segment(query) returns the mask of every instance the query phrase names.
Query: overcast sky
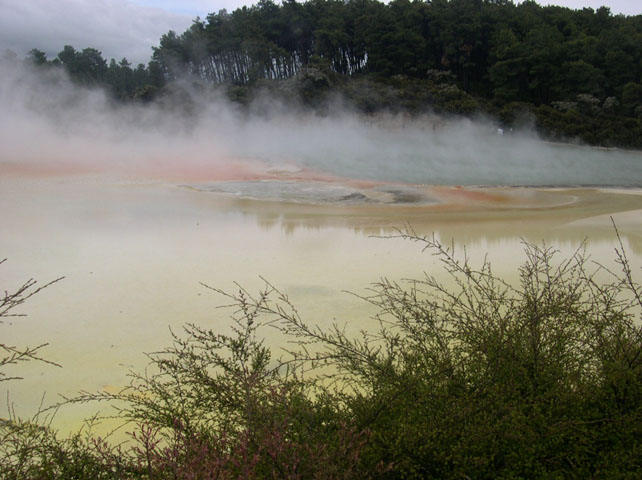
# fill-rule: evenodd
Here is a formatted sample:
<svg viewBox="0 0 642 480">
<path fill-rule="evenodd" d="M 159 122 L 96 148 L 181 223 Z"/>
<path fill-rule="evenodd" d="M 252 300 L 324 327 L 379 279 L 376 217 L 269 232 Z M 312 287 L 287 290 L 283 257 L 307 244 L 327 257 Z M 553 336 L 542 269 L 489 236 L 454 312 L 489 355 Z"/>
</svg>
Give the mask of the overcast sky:
<svg viewBox="0 0 642 480">
<path fill-rule="evenodd" d="M 90 47 L 96 48 L 102 52 L 104 57 L 120 59 L 126 57 L 133 63 L 147 63 L 152 53 L 151 47 L 158 44 L 161 35 L 171 30 L 182 33 L 197 15 L 204 18 L 207 14 L 225 8 L 230 11 L 245 4 L 250 5 L 259 0 L 14 0 L 0 0 L 0 52 L 6 49 L 12 50 L 22 57 L 33 48 L 42 49 L 52 59 L 67 43 L 79 49 Z M 552 3 L 573 8 L 609 6 L 614 14 L 642 15 L 642 0 L 539 0 L 540 4 Z"/>
</svg>

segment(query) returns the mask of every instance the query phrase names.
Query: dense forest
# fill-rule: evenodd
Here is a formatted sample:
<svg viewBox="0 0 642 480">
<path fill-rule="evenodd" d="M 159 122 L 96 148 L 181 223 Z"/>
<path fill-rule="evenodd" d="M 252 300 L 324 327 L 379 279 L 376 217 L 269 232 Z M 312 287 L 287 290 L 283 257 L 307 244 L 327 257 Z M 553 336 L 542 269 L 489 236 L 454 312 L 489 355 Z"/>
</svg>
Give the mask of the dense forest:
<svg viewBox="0 0 642 480">
<path fill-rule="evenodd" d="M 62 65 L 80 83 L 104 85 L 120 100 L 149 99 L 171 92 L 176 80 L 190 80 L 210 87 L 225 88 L 231 100 L 248 104 L 260 89 L 286 99 L 294 98 L 317 109 L 330 97 L 338 95 L 366 114 L 384 110 L 414 113 L 429 112 L 470 115 L 485 114 L 496 118 L 506 127 L 534 125 L 545 138 L 582 141 L 607 146 L 642 147 L 642 16 L 612 15 L 608 8 L 574 10 L 556 6 L 543 7 L 530 0 L 516 5 L 509 0 L 442 0 L 420 1 L 395 0 L 387 4 L 374 0 L 312 0 L 302 3 L 286 0 L 279 5 L 269 0 L 260 0 L 255 6 L 209 14 L 205 20 L 197 18 L 189 29 L 181 34 L 170 31 L 161 38 L 148 65 L 131 66 L 127 60 L 107 62 L 96 49 L 89 48 L 79 51 L 68 45 L 50 62 L 41 50 L 31 50 L 28 60 L 39 65 Z"/>
</svg>

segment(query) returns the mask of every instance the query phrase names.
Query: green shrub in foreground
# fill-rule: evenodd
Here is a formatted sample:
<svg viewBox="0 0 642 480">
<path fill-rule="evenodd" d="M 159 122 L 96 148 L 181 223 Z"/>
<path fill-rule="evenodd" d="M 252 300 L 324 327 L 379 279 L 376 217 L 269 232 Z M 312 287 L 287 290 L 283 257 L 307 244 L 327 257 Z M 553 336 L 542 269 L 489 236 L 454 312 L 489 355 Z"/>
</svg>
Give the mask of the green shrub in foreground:
<svg viewBox="0 0 642 480">
<path fill-rule="evenodd" d="M 511 285 L 494 275 L 489 262 L 476 269 L 434 240 L 406 232 L 401 235 L 437 255 L 451 278 L 446 284 L 431 276 L 399 283 L 381 281 L 364 300 L 378 307 L 377 326 L 355 339 L 339 328 L 323 329 L 306 324 L 286 296 L 269 284 L 254 297 L 242 288 L 236 293 L 221 292 L 233 303 L 234 332 L 229 336 L 191 325 L 165 351 L 151 355 L 150 371 L 133 377 L 129 388 L 118 394 L 84 394 L 72 401 L 105 401 L 118 408 L 122 418 L 131 421 L 135 432 L 131 446 L 114 447 L 90 437 L 59 441 L 48 430 L 2 426 L 4 459 L 21 458 L 21 463 L 1 462 L 7 478 L 637 478 L 642 468 L 642 294 L 623 250 L 616 250 L 621 273 L 590 266 L 583 249 L 560 261 L 554 249 L 525 244 L 526 259 L 519 270 L 519 285 Z M 292 347 L 276 360 L 260 339 L 264 328 L 277 328 Z M 72 477 L 62 472 L 72 458 L 85 463 Z M 48 441 L 27 441 L 44 434 Z"/>
</svg>

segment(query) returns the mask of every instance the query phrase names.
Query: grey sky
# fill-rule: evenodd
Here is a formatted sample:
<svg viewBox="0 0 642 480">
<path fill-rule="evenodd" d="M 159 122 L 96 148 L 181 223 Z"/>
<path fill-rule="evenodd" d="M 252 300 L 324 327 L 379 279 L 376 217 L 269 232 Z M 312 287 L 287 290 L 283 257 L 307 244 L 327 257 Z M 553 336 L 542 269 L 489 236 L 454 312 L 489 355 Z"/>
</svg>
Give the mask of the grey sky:
<svg viewBox="0 0 642 480">
<path fill-rule="evenodd" d="M 642 14 L 642 2 L 639 0 L 535 0 L 542 5 L 559 5 L 574 9 L 581 9 L 585 7 L 596 9 L 602 6 L 608 6 L 613 14 L 636 15 Z"/>
<path fill-rule="evenodd" d="M 166 9 L 170 11 L 192 15 L 199 15 L 203 17 L 208 13 L 217 11 L 225 7 L 230 11 L 244 5 L 249 5 L 258 1 L 246 0 L 148 0 L 134 0 L 137 4 L 150 6 L 151 5 Z M 535 0 L 542 5 L 551 4 L 564 6 L 575 9 L 580 9 L 584 7 L 590 7 L 596 9 L 604 5 L 610 7 L 613 14 L 620 14 L 633 15 L 642 14 L 642 1 L 638 0 Z M 520 3 L 522 0 L 512 0 L 516 3 Z"/>
<path fill-rule="evenodd" d="M 161 8 L 138 5 L 128 0 L 0 0 L 0 51 L 8 48 L 14 51 L 22 58 L 32 47 L 46 51 L 49 57 L 54 57 L 67 43 L 79 49 L 90 47 L 96 48 L 102 52 L 104 57 L 120 59 L 125 56 L 133 63 L 147 63 L 152 53 L 151 47 L 158 44 L 161 35 L 172 29 L 182 33 L 191 23 L 193 15 L 183 15 Z"/>
<path fill-rule="evenodd" d="M 188 27 L 196 16 L 204 17 L 225 7 L 229 12 L 244 4 L 251 5 L 259 0 L 0 0 L 0 50 L 11 49 L 21 57 L 33 48 L 44 50 L 52 59 L 67 43 L 79 49 L 90 47 L 96 48 L 102 52 L 104 57 L 120 59 L 125 56 L 133 63 L 147 63 L 152 53 L 151 47 L 158 44 L 161 35 L 171 30 L 181 33 Z M 609 6 L 614 14 L 642 15 L 642 0 L 540 0 L 541 4 L 553 3 L 573 8 Z"/>
</svg>

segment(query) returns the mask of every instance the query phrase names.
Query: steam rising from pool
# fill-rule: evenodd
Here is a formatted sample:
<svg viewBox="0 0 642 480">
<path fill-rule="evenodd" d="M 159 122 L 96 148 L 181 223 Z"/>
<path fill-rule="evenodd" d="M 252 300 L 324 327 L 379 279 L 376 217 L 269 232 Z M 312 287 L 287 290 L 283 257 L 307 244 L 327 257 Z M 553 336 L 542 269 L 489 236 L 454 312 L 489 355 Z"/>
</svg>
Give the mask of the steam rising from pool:
<svg viewBox="0 0 642 480">
<path fill-rule="evenodd" d="M 536 189 L 506 189 L 499 200 L 493 189 L 427 188 L 396 183 L 438 184 L 549 185 L 572 184 L 637 185 L 642 182 L 642 156 L 637 153 L 551 145 L 526 132 L 499 136 L 492 121 L 445 120 L 429 114 L 411 121 L 401 116 L 362 117 L 338 103 L 332 115 L 322 117 L 290 110 L 266 98 L 244 113 L 217 96 L 193 95 L 187 103 L 166 100 L 150 105 L 115 106 L 99 91 L 75 87 L 58 71 L 35 75 L 27 67 L 0 65 L 0 202 L 3 212 L 0 258 L 9 257 L 2 270 L 4 286 L 19 285 L 29 274 L 43 281 L 65 275 L 65 281 L 29 302 L 28 318 L 9 327 L 16 345 L 52 344 L 45 357 L 65 366 L 59 370 L 35 361 L 19 366 L 25 382 L 11 385 L 13 400 L 25 416 L 37 411 L 43 390 L 72 397 L 80 390 L 117 392 L 127 383 L 126 370 L 143 371 L 147 359 L 139 351 L 159 351 L 168 339 L 167 324 L 178 330 L 183 322 L 226 328 L 212 308 L 218 299 L 209 297 L 197 282 L 227 289 L 233 279 L 253 291 L 260 274 L 290 295 L 306 320 L 329 328 L 334 319 L 351 321 L 350 328 L 367 330 L 372 318 L 358 297 L 338 294 L 342 290 L 358 292 L 373 279 L 419 277 L 435 260 L 396 239 L 370 239 L 366 234 L 382 234 L 408 221 L 418 233 L 466 243 L 471 258 L 482 259 L 487 252 L 499 271 L 512 269 L 522 248 L 519 238 L 537 242 L 543 236 L 572 251 L 589 234 L 609 259 L 615 245 L 609 217 L 614 214 L 634 266 L 640 264 L 642 196 L 608 192 L 540 192 Z M 70 178 L 76 172 L 177 180 L 171 184 L 137 185 Z M 75 422 L 95 413 L 93 404 L 85 410 L 61 410 L 54 419 L 66 431 L 76 431 Z M 441 194 L 454 208 L 351 208 L 357 204 L 439 203 Z M 308 205 L 228 200 L 230 195 L 316 204 Z M 60 178 L 11 177 L 11 172 L 62 173 Z M 175 182 L 229 196 L 224 198 L 175 186 Z M 337 176 L 380 182 L 338 181 Z M 454 194 L 464 200 L 461 209 L 455 205 Z"/>
<path fill-rule="evenodd" d="M 565 185 L 641 186 L 642 182 L 642 157 L 641 153 L 549 144 L 540 140 L 531 132 L 498 134 L 497 126 L 490 121 L 449 120 L 430 115 L 412 119 L 389 115 L 363 117 L 338 103 L 329 116 L 292 111 L 265 98 L 251 111 L 261 111 L 255 114 L 243 112 L 216 95 L 193 94 L 188 102 L 162 101 L 152 105 L 114 106 L 100 91 L 84 89 L 72 85 L 64 75 L 56 71 L 35 75 L 31 69 L 16 64 L 0 70 L 0 168 L 17 167 L 54 169 L 69 168 L 91 171 L 154 175 L 166 172 L 200 172 L 200 180 L 241 180 L 270 171 L 306 169 L 333 176 L 389 182 L 452 185 Z"/>
</svg>

